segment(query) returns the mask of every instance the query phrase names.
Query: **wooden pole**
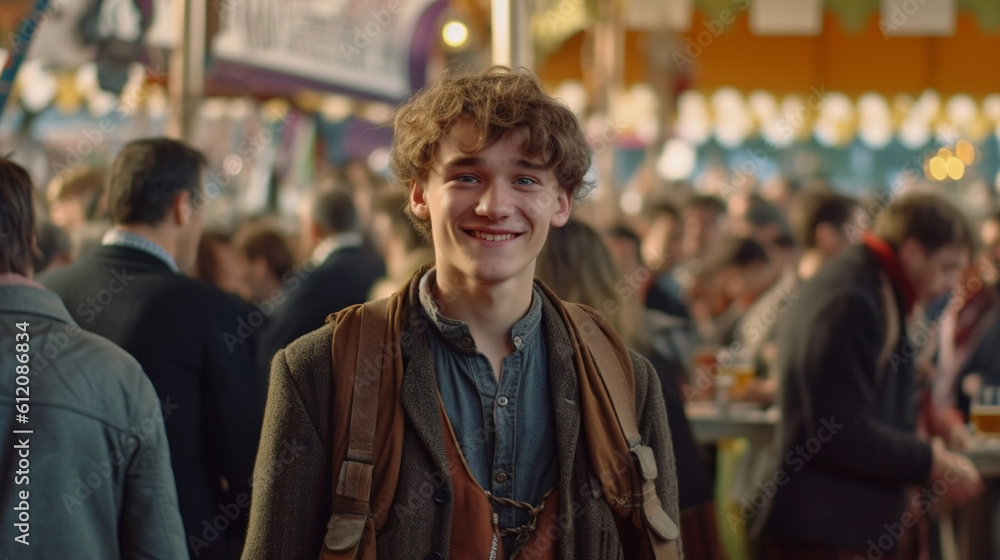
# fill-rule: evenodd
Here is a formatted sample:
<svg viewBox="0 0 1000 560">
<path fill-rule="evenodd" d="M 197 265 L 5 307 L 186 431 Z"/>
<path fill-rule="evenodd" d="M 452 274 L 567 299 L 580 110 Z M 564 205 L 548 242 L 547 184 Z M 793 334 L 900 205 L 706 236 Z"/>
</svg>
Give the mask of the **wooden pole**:
<svg viewBox="0 0 1000 560">
<path fill-rule="evenodd" d="M 621 1 L 617 0 L 604 0 L 598 3 L 597 21 L 594 26 L 593 54 L 595 87 L 594 111 L 603 116 L 605 120 L 601 128 L 601 141 L 598 146 L 600 150 L 595 155 L 598 172 L 598 185 L 594 203 L 605 210 L 594 217 L 599 223 L 593 225 L 604 228 L 609 226 L 620 218 L 619 190 L 615 182 L 615 146 L 622 133 L 618 124 L 613 121 L 613 102 L 624 89 L 624 25 L 622 19 Z"/>
<path fill-rule="evenodd" d="M 206 0 L 176 0 L 175 4 L 177 12 L 176 17 L 181 29 L 179 44 L 173 49 L 170 64 L 169 88 L 171 99 L 171 109 L 170 118 L 165 127 L 168 136 L 190 143 L 194 141 L 195 126 L 199 104 L 204 92 L 204 70 L 206 23 Z"/>
<path fill-rule="evenodd" d="M 497 65 L 502 65 L 514 68 L 523 67 L 530 70 L 534 70 L 533 44 L 531 31 L 530 12 L 527 0 L 494 0 L 491 5 L 492 51 L 492 64 Z"/>
</svg>

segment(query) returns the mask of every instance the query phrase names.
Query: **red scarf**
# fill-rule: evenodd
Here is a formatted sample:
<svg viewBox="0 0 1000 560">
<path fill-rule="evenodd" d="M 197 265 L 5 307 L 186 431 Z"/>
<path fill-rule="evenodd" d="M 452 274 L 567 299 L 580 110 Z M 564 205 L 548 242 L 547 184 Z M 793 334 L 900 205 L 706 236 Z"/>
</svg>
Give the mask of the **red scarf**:
<svg viewBox="0 0 1000 560">
<path fill-rule="evenodd" d="M 916 299 L 916 290 L 905 274 L 893 247 L 889 243 L 867 231 L 862 238 L 863 244 L 870 249 L 902 296 L 905 314 L 909 316 Z"/>
</svg>

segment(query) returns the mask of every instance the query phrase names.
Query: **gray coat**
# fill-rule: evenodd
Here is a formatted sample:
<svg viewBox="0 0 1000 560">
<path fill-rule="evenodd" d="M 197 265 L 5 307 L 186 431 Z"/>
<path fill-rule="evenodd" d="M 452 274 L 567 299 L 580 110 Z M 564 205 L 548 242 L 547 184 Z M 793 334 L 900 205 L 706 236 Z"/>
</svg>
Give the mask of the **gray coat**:
<svg viewBox="0 0 1000 560">
<path fill-rule="evenodd" d="M 0 425 L 5 446 L 0 453 L 0 533 L 2 554 L 21 560 L 68 558 L 87 560 L 180 560 L 188 557 L 163 422 L 175 411 L 169 400 L 163 408 L 152 385 L 135 359 L 106 339 L 81 329 L 72 319 L 57 295 L 38 286 L 1 284 L 0 289 Z M 17 343 L 26 343 L 29 358 L 27 384 L 17 382 Z M 14 540 L 26 529 L 28 546 Z M 13 430 L 32 430 L 31 434 L 14 434 Z M 15 529 L 20 517 L 28 524 Z"/>
<path fill-rule="evenodd" d="M 319 556 L 330 515 L 332 466 L 331 383 L 331 324 L 302 337 L 277 354 L 273 360 L 265 423 L 256 463 L 250 525 L 243 560 L 315 560 Z M 404 330 L 401 346 L 405 371 L 401 399 L 406 416 L 401 467 L 392 515 L 377 538 L 378 559 L 423 559 L 437 542 L 445 558 L 449 557 L 448 549 L 453 512 L 448 501 L 442 511 L 439 535 L 434 535 L 435 502 L 433 498 L 435 481 L 451 488 L 431 353 L 422 329 L 414 337 Z M 545 300 L 542 322 L 549 354 L 549 370 L 558 436 L 560 515 L 559 558 L 606 560 L 623 558 L 615 521 L 593 474 L 581 424 L 577 379 L 569 336 L 553 305 Z M 662 394 L 656 374 L 646 359 L 632 352 L 636 391 L 635 401 L 642 438 L 654 450 L 659 470 L 657 493 L 670 519 L 678 520 L 675 464 Z M 411 283 L 409 318 L 418 313 L 415 283 Z M 407 325 L 427 325 L 407 318 Z"/>
</svg>

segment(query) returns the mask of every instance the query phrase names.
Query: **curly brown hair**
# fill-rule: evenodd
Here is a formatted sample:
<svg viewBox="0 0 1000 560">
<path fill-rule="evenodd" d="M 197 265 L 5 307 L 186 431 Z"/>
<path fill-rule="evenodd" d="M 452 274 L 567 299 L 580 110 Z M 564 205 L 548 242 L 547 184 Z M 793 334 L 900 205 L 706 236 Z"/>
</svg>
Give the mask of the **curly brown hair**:
<svg viewBox="0 0 1000 560">
<path fill-rule="evenodd" d="M 474 144 L 462 147 L 465 152 L 473 153 L 491 145 L 511 131 L 522 130 L 527 132 L 523 150 L 527 156 L 541 156 L 545 165 L 552 169 L 560 185 L 573 197 L 582 197 L 593 185 L 584 178 L 591 164 L 591 151 L 577 118 L 567 107 L 544 92 L 536 78 L 525 69 L 512 70 L 502 66 L 495 66 L 477 74 L 448 74 L 438 83 L 423 90 L 398 108 L 393 118 L 394 136 L 390 160 L 391 169 L 397 180 L 407 187 L 412 182 L 425 183 L 434 164 L 435 149 L 459 119 L 467 119 L 479 134 Z M 410 214 L 421 233 L 429 237 L 429 224 Z"/>
</svg>

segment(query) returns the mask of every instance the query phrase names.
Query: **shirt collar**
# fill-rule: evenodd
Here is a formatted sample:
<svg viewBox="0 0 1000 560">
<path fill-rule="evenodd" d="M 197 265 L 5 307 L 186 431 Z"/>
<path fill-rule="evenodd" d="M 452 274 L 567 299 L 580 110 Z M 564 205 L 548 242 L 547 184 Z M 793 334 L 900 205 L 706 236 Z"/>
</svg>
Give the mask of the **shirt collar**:
<svg viewBox="0 0 1000 560">
<path fill-rule="evenodd" d="M 435 279 L 436 269 L 431 267 L 420 279 L 418 288 L 421 306 L 424 312 L 441 334 L 446 341 L 461 352 L 471 353 L 476 351 L 475 342 L 471 335 L 471 331 L 465 322 L 449 318 L 441 314 L 438 306 L 432 294 L 431 287 Z M 523 342 L 537 333 L 542 317 L 542 297 L 537 288 L 533 284 L 532 300 L 528 312 L 511 327 L 511 341 L 517 352 L 526 346 Z"/>
<path fill-rule="evenodd" d="M 149 254 L 163 261 L 174 273 L 178 273 L 179 269 L 173 257 L 164 249 L 159 245 L 147 238 L 138 234 L 114 228 L 107 231 L 102 239 L 102 245 L 107 246 L 122 246 L 132 248 Z"/>
<path fill-rule="evenodd" d="M 323 239 L 316 247 L 313 251 L 310 257 L 310 263 L 317 266 L 321 264 L 333 253 L 339 250 L 361 246 L 363 243 L 363 237 L 361 233 L 357 232 L 348 232 L 344 233 L 334 234 Z"/>
</svg>

